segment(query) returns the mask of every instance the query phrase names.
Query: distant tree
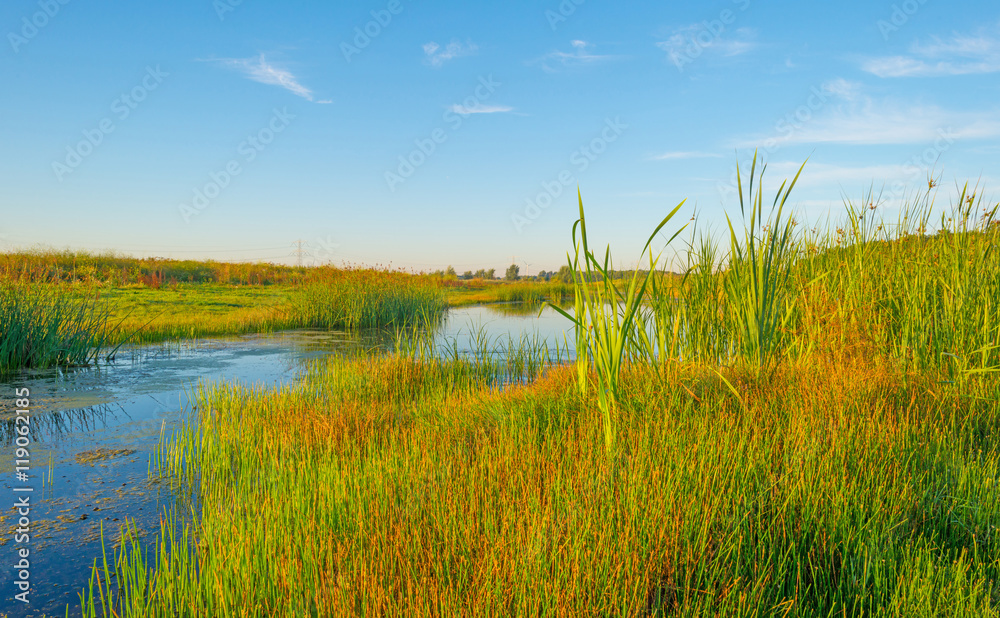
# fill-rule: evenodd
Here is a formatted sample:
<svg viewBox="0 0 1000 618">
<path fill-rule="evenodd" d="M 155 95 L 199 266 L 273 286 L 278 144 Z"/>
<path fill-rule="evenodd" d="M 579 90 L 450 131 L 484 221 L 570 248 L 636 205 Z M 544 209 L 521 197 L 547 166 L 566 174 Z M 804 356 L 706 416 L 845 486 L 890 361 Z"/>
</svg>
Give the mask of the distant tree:
<svg viewBox="0 0 1000 618">
<path fill-rule="evenodd" d="M 563 265 L 559 270 L 555 277 L 559 282 L 566 283 L 572 283 L 574 279 L 573 272 L 571 268 L 567 265 Z"/>
<path fill-rule="evenodd" d="M 518 265 L 512 264 L 506 271 L 505 276 L 505 280 L 510 281 L 516 281 L 519 279 L 519 275 L 520 269 Z"/>
<path fill-rule="evenodd" d="M 472 271 L 466 271 L 461 275 L 461 279 L 466 280 L 470 280 L 474 278 L 474 275 Z"/>
<path fill-rule="evenodd" d="M 451 281 L 457 280 L 458 276 L 454 268 L 450 264 L 446 270 L 444 274 L 444 278 L 448 280 L 453 280 Z"/>
</svg>

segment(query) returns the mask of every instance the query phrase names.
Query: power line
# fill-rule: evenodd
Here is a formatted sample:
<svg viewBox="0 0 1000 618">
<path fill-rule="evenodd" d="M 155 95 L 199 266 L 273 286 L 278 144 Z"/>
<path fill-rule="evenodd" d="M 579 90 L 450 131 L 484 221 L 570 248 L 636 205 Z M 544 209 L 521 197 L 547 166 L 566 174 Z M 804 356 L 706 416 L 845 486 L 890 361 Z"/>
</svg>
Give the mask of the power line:
<svg viewBox="0 0 1000 618">
<path fill-rule="evenodd" d="M 297 266 L 302 268 L 302 261 L 303 257 L 311 257 L 311 254 L 303 250 L 303 245 L 307 245 L 309 243 L 300 239 L 293 242 L 292 245 L 297 247 L 295 251 L 291 254 L 297 258 Z"/>
</svg>

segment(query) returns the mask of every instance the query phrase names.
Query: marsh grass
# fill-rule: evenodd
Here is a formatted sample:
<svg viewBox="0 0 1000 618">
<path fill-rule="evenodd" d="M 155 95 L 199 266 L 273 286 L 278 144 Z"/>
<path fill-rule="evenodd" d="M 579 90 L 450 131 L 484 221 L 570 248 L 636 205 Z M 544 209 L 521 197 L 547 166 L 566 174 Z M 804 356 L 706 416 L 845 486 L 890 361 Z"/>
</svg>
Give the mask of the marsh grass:
<svg viewBox="0 0 1000 618">
<path fill-rule="evenodd" d="M 306 286 L 292 296 L 289 310 L 296 325 L 304 327 L 341 328 L 352 330 L 371 328 L 405 326 L 415 322 L 430 323 L 440 320 L 446 308 L 443 295 L 436 287 L 403 275 L 373 271 L 355 271 L 350 275 L 334 281 Z"/>
<path fill-rule="evenodd" d="M 603 421 L 593 398 L 580 398 L 572 368 L 551 369 L 531 384 L 498 390 L 479 383 L 474 362 L 427 363 L 405 357 L 330 359 L 316 366 L 302 384 L 277 391 L 229 385 L 205 388 L 198 394 L 198 424 L 164 441 L 156 472 L 189 488 L 201 502 L 196 527 L 168 516 L 154 545 L 131 542 L 109 550 L 83 600 L 87 616 L 512 615 L 606 615 L 741 616 L 762 615 L 997 616 L 996 582 L 1000 576 L 1000 492 L 996 428 L 999 424 L 996 383 L 975 378 L 960 390 L 911 377 L 906 387 L 896 371 L 865 363 L 776 371 L 763 380 L 752 371 L 721 370 L 745 400 L 740 404 L 708 367 L 675 365 L 656 381 L 638 366 L 622 372 L 618 441 L 627 456 L 614 463 L 606 457 Z"/>
<path fill-rule="evenodd" d="M 386 328 L 426 319 L 435 322 L 442 315 L 444 308 L 441 292 L 428 278 L 387 271 L 369 270 L 339 271 L 336 277 L 302 286 L 237 286 L 214 284 L 183 284 L 172 290 L 153 290 L 141 287 L 118 288 L 100 293 L 113 309 L 117 329 L 114 337 L 137 343 L 153 343 L 169 340 L 252 333 L 264 333 L 307 327 L 357 331 L 372 328 Z"/>
<path fill-rule="evenodd" d="M 661 221 L 647 241 L 640 255 L 641 262 L 649 251 L 650 268 L 644 272 L 636 269 L 623 291 L 612 276 L 613 268 L 609 246 L 601 261 L 589 246 L 582 194 L 578 193 L 580 219 L 573 226 L 573 254 L 567 254 L 574 279 L 576 300 L 574 315 L 554 304 L 549 305 L 572 322 L 576 333 L 578 380 L 581 396 L 587 393 L 586 376 L 591 363 L 596 373 L 598 402 L 603 421 L 606 449 L 610 456 L 615 447 L 617 406 L 620 395 L 619 377 L 624 364 L 631 362 L 651 364 L 655 362 L 655 352 L 649 347 L 643 321 L 640 316 L 648 287 L 656 272 L 660 255 L 654 256 L 650 248 L 655 238 L 683 206 L 683 201 Z M 682 228 L 667 241 L 667 246 L 681 232 Z"/>
<path fill-rule="evenodd" d="M 150 471 L 198 504 L 191 517 L 166 516 L 156 543 L 139 543 L 133 535 L 106 551 L 81 599 L 85 616 L 311 616 L 344 615 L 511 616 L 765 616 L 1000 617 L 1000 305 L 997 211 L 967 188 L 931 231 L 932 197 L 910 201 L 891 230 L 879 217 L 878 197 L 848 206 L 844 224 L 827 233 L 796 226 L 781 208 L 795 182 L 783 186 L 767 214 L 755 165 L 753 187 L 742 231 L 730 223 L 728 252 L 709 235 L 692 235 L 688 269 L 679 290 L 657 269 L 657 256 L 644 247 L 651 267 L 626 281 L 612 280 L 609 251 L 601 258 L 589 249 L 582 203 L 570 260 L 575 282 L 576 365 L 545 356 L 536 342 L 473 337 L 473 351 L 435 349 L 426 339 L 400 337 L 396 355 L 331 357 L 312 366 L 300 383 L 276 389 L 230 384 L 201 387 L 190 423 L 160 441 Z"/>
<path fill-rule="evenodd" d="M 497 302 L 506 303 L 514 303 L 537 304 L 547 301 L 559 304 L 572 297 L 574 288 L 571 284 L 555 282 L 539 283 L 526 283 L 503 284 L 495 286 L 494 295 Z"/>
<path fill-rule="evenodd" d="M 96 360 L 111 341 L 114 325 L 111 321 L 109 307 L 96 296 L 76 294 L 53 287 L 20 283 L 0 283 L 0 374 L 23 368 L 42 369 L 58 365 L 86 365 Z"/>
<path fill-rule="evenodd" d="M 934 191 L 906 202 L 900 210 L 899 223 L 891 227 L 878 216 L 883 205 L 876 194 L 870 194 L 859 204 L 847 200 L 848 222 L 809 247 L 809 254 L 798 261 L 794 271 L 800 316 L 794 328 L 802 332 L 799 340 L 823 341 L 826 347 L 888 356 L 908 367 L 919 371 L 943 370 L 956 379 L 1000 370 L 1000 272 L 1000 226 L 996 225 L 997 206 L 985 203 L 980 193 L 967 185 L 958 191 L 957 200 L 942 211 L 937 229 L 930 229 L 934 207 Z M 831 343 L 818 330 L 840 324 L 853 338 Z"/>
<path fill-rule="evenodd" d="M 804 167 L 805 162 L 790 183 L 786 180 L 778 189 L 766 220 L 763 181 L 766 165 L 762 165 L 759 176 L 755 175 L 758 161 L 755 153 L 749 177 L 750 182 L 745 200 L 739 166 L 737 170 L 740 210 L 745 220 L 740 235 L 727 215 L 731 243 L 725 286 L 728 302 L 734 318 L 733 334 L 742 358 L 762 371 L 771 367 L 782 350 L 783 336 L 793 311 L 789 278 L 798 252 L 791 217 L 783 218 L 787 201 Z M 754 182 L 758 190 L 754 194 Z"/>
</svg>

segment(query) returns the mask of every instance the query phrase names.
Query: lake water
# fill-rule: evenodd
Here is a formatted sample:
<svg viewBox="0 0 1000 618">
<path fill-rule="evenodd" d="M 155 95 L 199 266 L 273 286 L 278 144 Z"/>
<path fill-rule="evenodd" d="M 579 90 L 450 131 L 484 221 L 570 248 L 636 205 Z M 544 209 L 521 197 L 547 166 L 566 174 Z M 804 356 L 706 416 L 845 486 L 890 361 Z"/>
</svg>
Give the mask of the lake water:
<svg viewBox="0 0 1000 618">
<path fill-rule="evenodd" d="M 307 330 L 137 347 L 119 353 L 115 361 L 94 367 L 25 372 L 0 384 L 0 530 L 0 616 L 65 615 L 67 603 L 73 616 L 78 612 L 79 594 L 89 582 L 91 564 L 101 557 L 101 526 L 107 539 L 113 539 L 127 516 L 151 542 L 159 531 L 159 517 L 175 503 L 168 489 L 148 482 L 149 458 L 163 431 L 169 435 L 188 414 L 188 395 L 199 382 L 231 381 L 276 386 L 293 382 L 310 360 L 361 349 L 393 349 L 394 338 L 389 334 L 357 336 L 334 332 Z M 478 332 L 494 340 L 518 339 L 526 333 L 555 347 L 572 338 L 568 320 L 548 307 L 543 313 L 516 305 L 451 309 L 434 337 L 439 345 L 451 342 L 467 353 L 472 349 Z M 15 480 L 15 389 L 30 388 L 31 416 L 30 477 L 27 484 Z M 14 599 L 17 551 L 30 548 L 30 605 Z M 27 495 L 30 501 L 31 541 L 25 545 L 14 542 L 18 522 L 15 501 Z M 32 487 L 31 493 L 14 493 L 14 487 Z"/>
</svg>

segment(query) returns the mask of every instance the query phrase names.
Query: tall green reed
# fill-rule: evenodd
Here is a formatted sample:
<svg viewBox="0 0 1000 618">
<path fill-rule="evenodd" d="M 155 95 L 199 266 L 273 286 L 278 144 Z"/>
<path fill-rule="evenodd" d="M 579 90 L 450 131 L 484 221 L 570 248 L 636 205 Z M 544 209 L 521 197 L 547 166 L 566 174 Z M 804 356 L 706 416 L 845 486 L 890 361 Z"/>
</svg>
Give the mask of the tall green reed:
<svg viewBox="0 0 1000 618">
<path fill-rule="evenodd" d="M 114 336 L 109 307 L 97 297 L 74 295 L 44 284 L 6 283 L 0 285 L 0 372 L 7 372 L 22 368 L 45 368 L 58 365 L 85 365 L 96 360 Z"/>
<path fill-rule="evenodd" d="M 316 283 L 304 287 L 293 295 L 290 305 L 291 318 L 300 326 L 308 327 L 356 329 L 403 326 L 414 323 L 431 323 L 443 316 L 446 307 L 444 298 L 439 289 L 431 285 L 416 283 L 382 273 L 360 273 L 325 283 Z"/>
<path fill-rule="evenodd" d="M 759 175 L 756 174 L 758 158 L 755 152 L 750 172 L 748 191 L 744 197 L 742 178 L 737 164 L 738 187 L 741 213 L 744 219 L 744 228 L 739 236 L 727 213 L 731 244 L 726 281 L 726 293 L 733 316 L 737 350 L 746 361 L 762 370 L 772 365 L 783 344 L 783 334 L 793 309 L 793 298 L 789 283 L 789 277 L 797 255 L 793 223 L 790 217 L 783 219 L 785 205 L 805 165 L 800 168 L 791 182 L 784 181 L 777 191 L 768 216 L 764 218 L 764 202 L 763 179 L 767 164 L 762 164 Z M 758 188 L 754 194 L 754 182 Z"/>
<path fill-rule="evenodd" d="M 577 342 L 578 385 L 582 396 L 587 393 L 587 375 L 591 364 L 596 372 L 598 405 L 602 415 L 606 450 L 610 454 L 615 448 L 615 418 L 620 395 L 620 375 L 623 367 L 627 362 L 655 363 L 654 350 L 647 343 L 642 312 L 646 291 L 657 274 L 657 266 L 663 250 L 654 257 L 651 248 L 654 239 L 684 205 L 683 200 L 660 222 L 645 244 L 640 255 L 640 262 L 649 254 L 649 270 L 635 269 L 623 292 L 612 277 L 613 267 L 609 246 L 601 259 L 590 249 L 582 195 L 578 189 L 579 219 L 573 226 L 573 255 L 566 254 L 573 273 L 575 288 L 575 315 L 571 314 L 554 304 L 550 305 L 574 324 Z M 683 226 L 664 245 L 669 245 L 683 230 Z"/>
</svg>

